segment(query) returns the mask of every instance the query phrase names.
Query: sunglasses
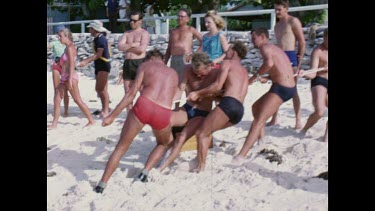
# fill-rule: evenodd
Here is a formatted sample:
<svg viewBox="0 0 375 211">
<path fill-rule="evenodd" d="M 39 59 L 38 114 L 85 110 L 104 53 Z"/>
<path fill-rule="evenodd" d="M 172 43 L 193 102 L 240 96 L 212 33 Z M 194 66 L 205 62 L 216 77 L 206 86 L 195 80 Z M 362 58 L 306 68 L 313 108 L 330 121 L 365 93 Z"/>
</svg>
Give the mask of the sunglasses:
<svg viewBox="0 0 375 211">
<path fill-rule="evenodd" d="M 140 20 L 142 19 L 134 20 L 135 19 L 130 19 L 130 22 L 134 22 L 135 23 Z"/>
</svg>

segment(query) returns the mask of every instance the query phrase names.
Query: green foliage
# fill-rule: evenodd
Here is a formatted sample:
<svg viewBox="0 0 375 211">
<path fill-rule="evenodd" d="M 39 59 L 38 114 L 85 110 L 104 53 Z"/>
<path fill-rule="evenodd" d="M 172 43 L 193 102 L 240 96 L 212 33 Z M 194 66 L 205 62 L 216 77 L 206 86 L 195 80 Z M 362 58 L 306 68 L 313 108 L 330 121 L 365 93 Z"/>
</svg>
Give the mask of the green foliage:
<svg viewBox="0 0 375 211">
<path fill-rule="evenodd" d="M 327 15 L 327 14 L 326 10 L 318 10 L 316 11 L 305 11 L 304 14 L 300 19 L 303 26 L 307 25 L 309 23 L 316 23 L 323 24 L 325 19 Z"/>
</svg>

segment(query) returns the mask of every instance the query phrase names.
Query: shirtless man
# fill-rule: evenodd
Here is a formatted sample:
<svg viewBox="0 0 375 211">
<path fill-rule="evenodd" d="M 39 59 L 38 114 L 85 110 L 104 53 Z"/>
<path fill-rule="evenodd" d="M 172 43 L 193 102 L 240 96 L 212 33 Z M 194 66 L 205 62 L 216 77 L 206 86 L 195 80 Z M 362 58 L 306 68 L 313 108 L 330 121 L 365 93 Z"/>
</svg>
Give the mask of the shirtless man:
<svg viewBox="0 0 375 211">
<path fill-rule="evenodd" d="M 196 133 L 196 135 L 198 142 L 198 162 L 197 173 L 205 170 L 206 158 L 210 142 L 209 135 L 218 130 L 223 129 L 236 124 L 241 121 L 244 111 L 243 103 L 247 93 L 248 87 L 248 71 L 240 63 L 241 59 L 245 58 L 247 52 L 247 48 L 241 41 L 235 41 L 229 47 L 226 53 L 226 57 L 222 63 L 216 81 L 206 88 L 192 92 L 188 96 L 188 100 L 195 101 L 223 89 L 223 96 L 220 102 L 208 115 L 200 126 Z"/>
<path fill-rule="evenodd" d="M 122 75 L 120 74 L 124 82 L 125 94 L 129 92 L 132 83 L 135 79 L 137 71 L 138 66 L 143 62 L 146 55 L 146 50 L 150 40 L 150 36 L 148 32 L 142 28 L 141 29 L 143 18 L 143 13 L 136 11 L 132 11 L 130 15 L 130 25 L 132 29 L 128 31 L 124 32 L 124 33 L 118 44 L 118 50 L 124 51 L 125 58 Z M 132 108 L 133 104 L 132 101 L 127 108 L 127 113 Z"/>
<path fill-rule="evenodd" d="M 133 84 L 123 98 L 110 115 L 103 119 L 103 126 L 110 125 L 121 112 L 126 107 L 132 102 L 140 88 L 143 87 L 139 97 L 135 105 L 129 112 L 121 132 L 120 139 L 115 149 L 110 157 L 106 166 L 105 171 L 97 187 L 93 190 L 98 193 L 102 193 L 108 181 L 118 165 L 121 159 L 128 149 L 134 138 L 146 124 L 150 125 L 156 138 L 157 146 L 151 153 L 141 174 L 136 178 L 145 183 L 148 171 L 160 160 L 168 144 L 172 142 L 170 118 L 172 113 L 171 107 L 178 84 L 178 77 L 176 73 L 173 69 L 166 66 L 163 61 L 163 55 L 157 50 L 153 50 L 147 53 L 146 60 L 139 68 Z"/>
<path fill-rule="evenodd" d="M 194 101 L 188 100 L 182 107 L 176 108 L 173 112 L 171 119 L 172 126 L 184 126 L 184 127 L 179 136 L 176 137 L 171 150 L 171 153 L 159 169 L 161 171 L 172 163 L 178 155 L 185 142 L 194 135 L 196 131 L 201 125 L 204 119 L 209 113 L 211 111 L 213 98 L 209 97 L 203 98 L 199 101 Z M 219 71 L 215 69 L 215 67 L 211 65 L 210 57 L 206 53 L 200 52 L 193 53 L 192 64 L 185 67 L 183 79 L 179 86 L 181 91 L 186 90 L 187 94 L 193 91 L 196 91 L 205 88 L 215 81 Z"/>
<path fill-rule="evenodd" d="M 288 14 L 289 0 L 276 0 L 274 5 L 276 16 L 279 20 L 276 24 L 274 28 L 275 36 L 277 41 L 277 45 L 287 54 L 290 60 L 288 64 L 292 63 L 294 73 L 297 73 L 301 66 L 301 62 L 305 51 L 305 40 L 302 28 L 302 25 L 298 18 L 292 16 Z M 302 127 L 301 118 L 300 101 L 299 96 L 297 91 L 293 97 L 293 105 L 295 113 L 296 119 L 295 129 L 299 129 Z M 278 110 L 277 110 L 268 124 L 269 126 L 277 124 L 278 114 Z M 296 53 L 296 40 L 298 43 L 298 50 Z M 296 84 L 298 78 L 295 78 Z"/>
<path fill-rule="evenodd" d="M 171 66 L 178 74 L 179 78 L 179 82 L 181 82 L 183 77 L 183 71 L 186 63 L 190 62 L 193 49 L 193 39 L 196 38 L 200 41 L 200 46 L 197 50 L 198 52 L 202 50 L 202 37 L 200 33 L 193 27 L 187 25 L 190 19 L 191 14 L 189 10 L 183 8 L 179 10 L 177 17 L 178 23 L 178 28 L 174 29 L 169 32 L 169 40 L 164 62 L 167 64 L 171 56 Z M 173 101 L 180 100 L 183 91 L 178 90 Z M 175 108 L 179 107 L 179 103 L 176 103 Z"/>
<path fill-rule="evenodd" d="M 294 79 L 294 74 L 292 66 L 290 65 L 288 57 L 281 48 L 269 43 L 269 37 L 268 30 L 263 28 L 259 28 L 251 32 L 251 38 L 255 48 L 259 49 L 263 59 L 263 63 L 256 74 L 253 75 L 249 80 L 249 84 L 251 84 L 262 75 L 269 72 L 269 77 L 273 84 L 272 85 L 269 91 L 259 98 L 252 106 L 252 111 L 254 119 L 243 146 L 239 153 L 232 162 L 235 164 L 241 164 L 249 150 L 258 139 L 262 139 L 264 136 L 264 127 L 267 119 L 274 114 L 282 103 L 287 101 L 293 97 L 296 91 L 296 83 Z"/>
<path fill-rule="evenodd" d="M 328 107 L 328 28 L 326 28 L 324 32 L 324 40 L 322 44 L 315 47 L 311 55 L 311 61 L 310 66 L 313 70 L 315 68 L 326 67 L 325 71 L 320 71 L 316 73 L 306 74 L 308 75 L 303 76 L 304 78 L 311 79 L 311 85 L 312 99 L 314 108 L 314 112 L 309 117 L 304 127 L 301 132 L 304 136 L 309 128 L 311 128 L 323 115 L 325 111 L 326 107 Z M 326 131 L 324 137 L 324 141 L 328 143 L 328 123 L 327 121 Z M 302 69 L 299 73 L 300 78 L 304 71 Z"/>
</svg>

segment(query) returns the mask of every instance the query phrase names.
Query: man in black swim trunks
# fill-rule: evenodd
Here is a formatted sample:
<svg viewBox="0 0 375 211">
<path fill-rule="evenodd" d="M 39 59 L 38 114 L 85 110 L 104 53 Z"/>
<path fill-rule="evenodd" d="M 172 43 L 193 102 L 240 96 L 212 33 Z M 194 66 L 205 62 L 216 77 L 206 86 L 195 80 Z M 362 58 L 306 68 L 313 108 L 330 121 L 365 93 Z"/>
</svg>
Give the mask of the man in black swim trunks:
<svg viewBox="0 0 375 211">
<path fill-rule="evenodd" d="M 248 87 L 248 70 L 242 66 L 240 62 L 247 54 L 247 47 L 240 41 L 236 41 L 231 44 L 226 52 L 226 56 L 219 69 L 217 79 L 209 86 L 203 89 L 189 93 L 188 100 L 196 101 L 204 98 L 205 96 L 216 93 L 223 89 L 222 98 L 220 102 L 207 116 L 195 134 L 198 141 L 198 162 L 197 172 L 205 171 L 207 153 L 211 141 L 210 136 L 213 132 L 236 124 L 241 121 L 244 111 L 243 103 L 247 93 Z"/>
<path fill-rule="evenodd" d="M 136 76 L 137 70 L 140 64 L 143 63 L 146 56 L 146 52 L 150 39 L 149 32 L 142 28 L 143 13 L 139 11 L 132 11 L 130 15 L 130 25 L 132 29 L 128 31 L 124 32 L 124 33 L 118 44 L 118 50 L 124 51 L 125 60 L 124 62 L 122 75 L 120 74 L 124 82 L 125 95 L 130 91 L 130 87 Z M 129 112 L 133 105 L 133 102 L 127 108 L 127 112 Z"/>
<path fill-rule="evenodd" d="M 324 114 L 325 110 L 328 106 L 328 28 L 326 28 L 324 32 L 324 40 L 322 44 L 314 48 L 314 49 L 311 55 L 310 68 L 316 68 L 325 67 L 326 69 L 322 71 L 316 73 L 308 74 L 303 77 L 311 79 L 311 85 L 312 99 L 314 108 L 314 112 L 309 117 L 304 127 L 301 132 L 304 137 L 308 129 L 312 127 Z M 328 123 L 327 121 L 326 133 L 325 131 L 324 140 L 326 142 L 328 142 Z M 302 69 L 299 73 L 299 77 L 303 75 Z"/>
<path fill-rule="evenodd" d="M 165 161 L 160 167 L 160 171 L 161 171 L 172 163 L 178 155 L 185 142 L 193 136 L 198 128 L 200 127 L 205 117 L 208 115 L 212 108 L 212 102 L 214 98 L 210 97 L 200 99 L 200 101 L 193 101 L 189 100 L 181 107 L 174 109 L 171 119 L 171 124 L 174 126 L 184 126 L 184 128 L 174 141 L 170 154 Z M 192 60 L 192 64 L 186 65 L 183 73 L 184 73 L 182 80 L 179 86 L 180 91 L 184 91 L 188 94 L 193 91 L 199 90 L 207 87 L 216 80 L 218 74 L 218 70 L 210 64 L 210 58 L 205 52 L 197 52 L 193 54 Z"/>
<path fill-rule="evenodd" d="M 241 164 L 250 149 L 257 140 L 264 138 L 264 129 L 266 121 L 269 118 L 276 112 L 282 103 L 287 101 L 292 98 L 296 91 L 296 83 L 294 79 L 293 69 L 291 65 L 288 57 L 281 48 L 273 44 L 269 43 L 269 37 L 268 30 L 263 28 L 259 28 L 251 31 L 251 38 L 255 48 L 259 49 L 263 59 L 263 63 L 256 74 L 249 78 L 249 84 L 251 84 L 261 75 L 269 72 L 269 77 L 273 84 L 268 92 L 263 95 L 253 104 L 252 111 L 254 119 L 243 146 L 239 153 L 235 158 L 232 163 L 237 164 Z"/>
</svg>

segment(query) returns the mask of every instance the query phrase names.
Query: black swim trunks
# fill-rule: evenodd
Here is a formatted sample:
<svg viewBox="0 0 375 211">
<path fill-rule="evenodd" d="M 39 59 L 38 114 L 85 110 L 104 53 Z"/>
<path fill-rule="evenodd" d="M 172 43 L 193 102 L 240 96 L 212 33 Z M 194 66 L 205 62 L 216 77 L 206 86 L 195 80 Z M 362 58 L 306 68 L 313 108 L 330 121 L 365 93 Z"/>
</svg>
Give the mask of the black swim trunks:
<svg viewBox="0 0 375 211">
<path fill-rule="evenodd" d="M 324 86 L 327 90 L 327 94 L 328 92 L 328 79 L 318 76 L 315 77 L 315 78 L 311 80 L 311 88 L 313 88 L 315 86 L 320 85 Z"/>
<path fill-rule="evenodd" d="M 284 102 L 285 102 L 292 98 L 296 92 L 297 91 L 296 86 L 292 87 L 286 87 L 273 83 L 269 91 L 270 93 L 274 93 L 278 95 L 283 101 Z"/>
<path fill-rule="evenodd" d="M 110 62 L 106 62 L 100 59 L 96 59 L 98 60 L 95 60 L 94 64 L 95 68 L 95 75 L 97 75 L 99 71 L 104 71 L 109 73 L 111 68 Z"/>
<path fill-rule="evenodd" d="M 182 106 L 184 107 L 186 112 L 187 112 L 188 120 L 190 120 L 190 119 L 195 117 L 200 116 L 206 117 L 209 113 L 209 111 L 199 110 L 201 109 L 194 108 L 187 103 L 186 103 Z"/>
<path fill-rule="evenodd" d="M 232 97 L 228 96 L 224 96 L 220 102 L 217 106 L 222 109 L 224 113 L 228 116 L 230 121 L 232 124 L 236 124 L 241 121 L 242 118 L 244 114 L 244 108 L 242 103 L 236 99 Z"/>
<path fill-rule="evenodd" d="M 145 58 L 141 58 L 143 59 L 127 59 L 124 61 L 123 70 L 123 79 L 126 80 L 135 80 L 136 75 L 137 71 L 137 69 L 142 62 L 143 64 L 143 62 Z"/>
</svg>

